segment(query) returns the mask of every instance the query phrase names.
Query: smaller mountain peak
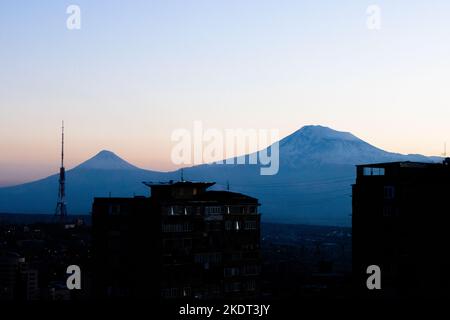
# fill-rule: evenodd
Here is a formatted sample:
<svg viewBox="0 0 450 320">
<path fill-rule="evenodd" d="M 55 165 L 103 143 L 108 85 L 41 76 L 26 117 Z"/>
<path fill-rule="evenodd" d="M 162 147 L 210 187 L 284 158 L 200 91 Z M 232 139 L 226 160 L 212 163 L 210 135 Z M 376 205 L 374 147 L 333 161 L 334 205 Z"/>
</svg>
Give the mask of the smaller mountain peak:
<svg viewBox="0 0 450 320">
<path fill-rule="evenodd" d="M 74 169 L 94 169 L 117 170 L 127 170 L 138 169 L 137 167 L 129 163 L 118 156 L 114 152 L 107 150 L 102 150 L 94 156 L 88 160 L 79 165 Z"/>
<path fill-rule="evenodd" d="M 114 152 L 107 150 L 102 150 L 96 154 L 93 158 L 118 158 L 120 159 Z"/>
</svg>

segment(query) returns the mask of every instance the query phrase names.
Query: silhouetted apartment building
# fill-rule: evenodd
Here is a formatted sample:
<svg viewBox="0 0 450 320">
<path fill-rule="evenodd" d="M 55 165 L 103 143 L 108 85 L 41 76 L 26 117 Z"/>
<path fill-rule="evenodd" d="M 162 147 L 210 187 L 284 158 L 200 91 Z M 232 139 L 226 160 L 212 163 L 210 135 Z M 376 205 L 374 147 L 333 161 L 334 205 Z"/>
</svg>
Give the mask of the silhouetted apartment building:
<svg viewBox="0 0 450 320">
<path fill-rule="evenodd" d="M 38 275 L 38 271 L 29 267 L 25 260 L 26 259 L 17 253 L 11 252 L 0 253 L 0 300 L 17 300 L 21 301 L 32 300 L 36 300 L 39 298 Z"/>
<path fill-rule="evenodd" d="M 260 215 L 258 211 L 259 204 L 257 199 L 238 193 L 226 191 L 207 191 L 215 183 L 181 181 L 164 183 L 144 183 L 151 188 L 151 197 L 120 198 L 95 198 L 92 213 L 95 275 L 97 294 L 101 296 L 118 297 L 152 297 L 197 299 L 246 298 L 256 297 L 259 293 L 260 255 Z"/>
<path fill-rule="evenodd" d="M 448 256 L 450 219 L 450 159 L 446 159 L 443 163 L 431 163 L 397 162 L 357 166 L 357 175 L 356 182 L 353 186 L 353 266 L 358 294 L 365 293 L 370 296 L 395 297 L 448 295 L 450 284 L 448 274 L 450 267 Z M 365 272 L 369 265 L 378 265 L 381 269 L 381 290 L 367 290 L 366 281 L 369 275 Z"/>
</svg>

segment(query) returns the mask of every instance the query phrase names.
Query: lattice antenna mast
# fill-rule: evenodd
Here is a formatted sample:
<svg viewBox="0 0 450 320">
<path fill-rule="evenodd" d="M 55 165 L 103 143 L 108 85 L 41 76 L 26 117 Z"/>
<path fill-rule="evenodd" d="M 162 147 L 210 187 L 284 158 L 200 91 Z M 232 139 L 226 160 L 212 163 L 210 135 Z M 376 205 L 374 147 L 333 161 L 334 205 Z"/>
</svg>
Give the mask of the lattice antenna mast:
<svg viewBox="0 0 450 320">
<path fill-rule="evenodd" d="M 55 215 L 61 217 L 59 218 L 63 218 L 67 216 L 67 209 L 65 195 L 65 179 L 64 156 L 64 122 L 63 120 L 62 125 L 61 156 L 61 164 L 59 178 L 59 185 L 58 198 L 55 213 Z"/>
<path fill-rule="evenodd" d="M 62 125 L 61 130 L 62 130 L 61 134 L 62 132 L 61 139 L 61 168 L 64 168 L 64 121 L 62 121 Z"/>
</svg>

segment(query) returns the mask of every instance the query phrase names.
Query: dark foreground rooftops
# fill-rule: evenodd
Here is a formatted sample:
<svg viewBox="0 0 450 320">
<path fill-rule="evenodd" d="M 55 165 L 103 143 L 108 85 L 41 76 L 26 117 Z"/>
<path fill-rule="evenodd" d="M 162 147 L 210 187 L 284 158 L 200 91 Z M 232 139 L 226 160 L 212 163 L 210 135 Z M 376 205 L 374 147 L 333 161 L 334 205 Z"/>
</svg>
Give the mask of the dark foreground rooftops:
<svg viewBox="0 0 450 320">
<path fill-rule="evenodd" d="M 240 203 L 244 202 L 251 203 L 257 203 L 258 201 L 257 199 L 243 194 L 234 192 L 226 191 L 208 191 L 201 194 L 200 194 L 196 197 L 193 199 L 200 201 L 215 201 L 228 202 L 232 203 L 235 202 Z"/>
<path fill-rule="evenodd" d="M 204 182 L 184 181 L 177 181 L 169 180 L 171 181 L 163 182 L 159 182 L 145 181 L 142 183 L 149 187 L 153 188 L 154 187 L 197 187 L 206 188 L 210 187 L 216 183 L 214 182 Z"/>
<path fill-rule="evenodd" d="M 173 201 L 177 200 L 184 201 L 205 202 L 221 204 L 229 204 L 229 205 L 246 203 L 247 204 L 259 206 L 258 199 L 239 193 L 228 191 L 207 191 L 208 188 L 215 184 L 215 182 L 202 182 L 180 181 L 175 182 L 170 181 L 168 182 L 160 182 L 156 183 L 150 182 L 145 182 L 143 183 L 151 188 L 151 193 L 150 197 L 140 196 L 136 196 L 132 198 L 113 197 L 95 198 L 95 203 L 105 203 L 112 204 L 133 205 L 156 199 L 168 201 L 168 200 Z"/>
<path fill-rule="evenodd" d="M 443 162 L 439 163 L 411 162 L 410 161 L 398 162 L 381 163 L 357 165 L 357 179 L 365 179 L 368 177 L 397 177 L 404 176 L 402 177 L 429 178 L 444 178 L 450 176 L 450 158 L 446 158 Z"/>
<path fill-rule="evenodd" d="M 356 165 L 356 167 L 361 168 L 416 168 L 440 168 L 450 166 L 450 158 L 446 158 L 443 162 L 439 163 L 434 162 L 413 162 L 409 161 L 395 162 L 380 163 Z"/>
</svg>

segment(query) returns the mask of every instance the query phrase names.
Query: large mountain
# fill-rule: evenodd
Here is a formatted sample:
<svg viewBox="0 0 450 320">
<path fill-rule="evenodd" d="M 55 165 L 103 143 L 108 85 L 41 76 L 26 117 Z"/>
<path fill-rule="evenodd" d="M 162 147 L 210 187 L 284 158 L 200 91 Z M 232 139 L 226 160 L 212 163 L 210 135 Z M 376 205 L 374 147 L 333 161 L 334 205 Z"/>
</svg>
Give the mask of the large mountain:
<svg viewBox="0 0 450 320">
<path fill-rule="evenodd" d="M 204 180 L 217 182 L 215 189 L 226 189 L 228 184 L 232 191 L 242 192 L 258 198 L 262 204 L 263 220 L 276 222 L 339 225 L 349 225 L 351 221 L 351 185 L 356 177 L 354 164 L 397 161 L 416 161 L 431 162 L 438 159 L 418 155 L 408 155 L 386 152 L 367 143 L 348 132 L 341 132 L 320 126 L 306 126 L 280 141 L 280 166 L 278 174 L 270 176 L 261 176 L 259 165 L 236 165 L 223 164 L 201 165 L 184 169 L 184 178 L 190 180 Z M 141 181 L 163 181 L 180 179 L 180 171 L 160 172 L 141 169 L 125 161 L 110 151 L 101 151 L 97 155 L 67 172 L 67 197 L 69 213 L 86 214 L 90 212 L 93 197 L 147 195 L 148 191 Z M 17 186 L 0 188 L 0 212 L 39 213 L 52 213 L 55 207 L 58 184 L 58 175 L 53 175 L 44 179 Z"/>
<path fill-rule="evenodd" d="M 407 161 L 422 161 L 429 162 L 431 158 L 420 155 L 404 155 L 396 153 L 387 152 L 369 144 L 348 132 L 342 132 L 321 126 L 306 126 L 280 141 L 280 147 L 282 158 L 289 167 L 296 167 L 313 162 L 317 162 L 323 164 L 337 164 L 352 165 L 364 163 L 385 162 L 404 160 Z"/>
</svg>

